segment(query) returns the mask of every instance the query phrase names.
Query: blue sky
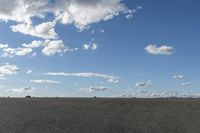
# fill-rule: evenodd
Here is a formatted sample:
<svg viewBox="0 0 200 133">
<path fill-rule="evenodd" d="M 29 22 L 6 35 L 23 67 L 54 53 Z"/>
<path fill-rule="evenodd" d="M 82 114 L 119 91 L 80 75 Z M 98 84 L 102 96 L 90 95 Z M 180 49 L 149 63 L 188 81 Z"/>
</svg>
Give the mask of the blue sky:
<svg viewBox="0 0 200 133">
<path fill-rule="evenodd" d="M 26 95 L 41 96 L 67 96 L 71 97 L 98 96 L 112 97 L 116 96 L 151 97 L 180 96 L 200 96 L 199 70 L 200 66 L 198 59 L 200 56 L 200 42 L 199 35 L 200 19 L 199 8 L 200 2 L 197 0 L 153 0 L 149 1 L 145 0 L 113 0 L 109 1 L 105 0 L 94 1 L 86 0 L 64 0 L 48 1 L 50 0 L 39 1 L 23 0 L 8 2 L 4 0 L 0 0 L 0 92 L 0 96 L 22 96 Z"/>
</svg>

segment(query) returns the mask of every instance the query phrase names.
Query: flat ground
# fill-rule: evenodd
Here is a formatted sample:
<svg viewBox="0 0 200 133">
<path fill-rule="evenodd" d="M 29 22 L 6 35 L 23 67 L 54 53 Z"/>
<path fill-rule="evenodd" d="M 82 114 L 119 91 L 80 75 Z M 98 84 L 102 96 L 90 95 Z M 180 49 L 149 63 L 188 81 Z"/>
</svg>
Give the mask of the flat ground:
<svg viewBox="0 0 200 133">
<path fill-rule="evenodd" d="M 0 133 L 200 133 L 200 99 L 108 99 L 66 98 L 44 98 L 24 99 L 0 98 Z"/>
</svg>

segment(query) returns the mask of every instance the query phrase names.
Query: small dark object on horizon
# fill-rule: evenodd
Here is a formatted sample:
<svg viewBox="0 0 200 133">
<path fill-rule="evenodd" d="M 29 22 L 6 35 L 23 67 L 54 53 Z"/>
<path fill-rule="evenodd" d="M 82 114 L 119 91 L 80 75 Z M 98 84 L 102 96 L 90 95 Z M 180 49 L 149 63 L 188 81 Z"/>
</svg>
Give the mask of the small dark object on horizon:
<svg viewBox="0 0 200 133">
<path fill-rule="evenodd" d="M 27 96 L 24 97 L 26 98 L 31 98 L 31 96 L 29 95 Z"/>
<path fill-rule="evenodd" d="M 95 95 L 93 98 L 97 98 Z"/>
</svg>

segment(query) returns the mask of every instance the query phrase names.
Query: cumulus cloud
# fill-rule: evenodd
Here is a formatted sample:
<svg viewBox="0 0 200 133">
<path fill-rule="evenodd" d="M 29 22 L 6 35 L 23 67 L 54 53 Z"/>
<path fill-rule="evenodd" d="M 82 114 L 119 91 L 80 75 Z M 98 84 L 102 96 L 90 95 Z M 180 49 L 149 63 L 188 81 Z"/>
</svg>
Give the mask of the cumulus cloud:
<svg viewBox="0 0 200 133">
<path fill-rule="evenodd" d="M 41 79 L 37 80 L 30 80 L 31 84 L 32 83 L 44 84 L 42 83 L 46 84 L 61 84 L 61 82 L 60 81 L 50 80 L 46 80 Z"/>
<path fill-rule="evenodd" d="M 91 44 L 92 45 L 88 44 L 83 44 L 82 48 L 85 50 L 89 50 L 89 49 L 93 50 L 97 50 L 98 49 L 98 45 L 95 43 Z"/>
<path fill-rule="evenodd" d="M 88 50 L 90 47 L 91 46 L 87 44 L 83 44 L 82 48 L 85 50 Z"/>
<path fill-rule="evenodd" d="M 25 43 L 21 45 L 24 47 L 29 48 L 37 48 L 41 46 L 42 46 L 42 45 L 44 42 L 40 40 L 35 40 L 30 43 L 28 44 Z"/>
<path fill-rule="evenodd" d="M 132 14 L 128 14 L 127 16 L 126 14 L 126 19 L 132 19 L 133 17 L 133 15 Z"/>
<path fill-rule="evenodd" d="M 98 47 L 98 45 L 94 43 L 93 43 L 91 47 L 92 50 L 96 50 Z"/>
<path fill-rule="evenodd" d="M 8 44 L 4 44 L 0 43 L 0 49 L 7 48 L 8 46 Z"/>
<path fill-rule="evenodd" d="M 32 73 L 32 70 L 29 70 L 25 73 L 30 74 Z"/>
<path fill-rule="evenodd" d="M 178 97 L 185 98 L 200 98 L 200 93 L 182 93 L 178 95 Z"/>
<path fill-rule="evenodd" d="M 11 92 L 18 93 L 24 93 L 29 92 L 29 93 L 34 91 L 34 88 L 30 87 L 24 87 L 20 88 L 17 88 L 8 90 Z"/>
<path fill-rule="evenodd" d="M 185 76 L 181 75 L 174 75 L 173 78 L 174 79 L 180 80 L 185 78 Z"/>
<path fill-rule="evenodd" d="M 6 65 L 0 67 L 0 74 L 3 75 L 10 75 L 17 74 L 20 69 L 15 65 L 6 64 Z"/>
<path fill-rule="evenodd" d="M 26 44 L 27 43 L 22 44 L 22 47 L 14 48 L 10 48 L 10 47 L 2 49 L 3 53 L 1 56 L 4 57 L 22 56 L 30 55 L 31 53 L 31 57 L 32 57 L 36 56 L 36 52 L 34 52 L 34 49 L 37 48 L 42 47 L 42 53 L 47 56 L 52 56 L 56 54 L 58 54 L 62 55 L 66 52 L 71 52 L 76 51 L 79 49 L 77 48 L 71 48 L 67 46 L 65 46 L 63 41 L 61 40 L 46 40 L 42 41 L 40 40 L 36 41 L 36 40 L 30 43 Z"/>
<path fill-rule="evenodd" d="M 72 48 L 66 47 L 68 48 L 65 48 L 64 52 L 71 52 L 78 51 L 80 49 L 78 48 Z"/>
<path fill-rule="evenodd" d="M 57 1 L 56 1 L 57 9 L 54 13 L 57 18 L 61 23 L 66 24 L 73 24 L 80 30 L 82 30 L 88 28 L 91 24 L 100 22 L 101 21 L 106 21 L 111 19 L 116 16 L 117 16 L 122 13 L 128 13 L 133 12 L 127 8 L 121 1 L 122 0 L 109 0 L 111 1 L 105 0 L 94 1 L 88 0 L 82 0 L 84 1 L 78 0 L 59 0 Z"/>
<path fill-rule="evenodd" d="M 45 73 L 45 75 L 56 76 L 71 76 L 82 77 L 86 77 L 90 78 L 94 77 L 107 79 L 108 80 L 112 80 L 110 79 L 115 80 L 119 80 L 119 78 L 114 76 L 105 74 L 93 73 L 89 72 L 81 73 L 71 73 L 57 72 L 47 72 L 49 73 Z"/>
<path fill-rule="evenodd" d="M 42 41 L 38 40 L 40 41 L 32 41 L 31 43 L 27 44 L 23 44 L 24 47 L 29 48 L 34 48 L 43 47 L 42 52 L 44 55 L 48 56 L 52 56 L 58 53 L 59 54 L 61 54 L 68 51 L 72 51 L 73 50 L 69 48 L 65 48 L 65 46 L 62 40 L 48 40 Z"/>
<path fill-rule="evenodd" d="M 167 91 L 169 92 L 164 92 L 156 94 L 157 93 L 153 93 L 152 96 L 157 97 L 161 97 L 165 98 L 172 97 L 178 97 L 178 93 L 174 91 Z"/>
<path fill-rule="evenodd" d="M 22 33 L 26 35 L 29 35 L 45 39 L 56 39 L 57 37 L 57 33 L 56 33 L 54 28 L 55 24 L 54 22 L 45 22 L 43 23 L 42 23 L 38 25 L 35 26 L 31 24 L 20 24 L 11 26 L 12 31 L 14 32 L 18 32 Z"/>
<path fill-rule="evenodd" d="M 101 87 L 91 87 L 84 89 L 80 90 L 82 91 L 85 91 L 91 93 L 101 92 L 109 90 L 108 88 L 100 86 Z"/>
<path fill-rule="evenodd" d="M 35 40 L 31 42 L 32 43 L 26 44 L 27 43 L 22 44 L 22 47 L 14 48 L 8 47 L 8 45 L 5 46 L 7 47 L 2 47 L 3 54 L 0 56 L 4 57 L 8 57 L 19 56 L 24 56 L 32 54 L 33 55 L 37 53 L 34 53 L 36 52 L 32 53 L 33 51 L 33 48 L 37 48 L 42 46 L 46 47 L 44 46 L 45 42 L 44 44 L 45 41 L 39 41 L 41 40 L 37 41 Z"/>
<path fill-rule="evenodd" d="M 135 91 L 137 92 L 133 92 L 132 94 L 126 94 L 122 95 L 122 97 L 129 98 L 133 97 L 140 98 L 170 98 L 174 97 L 181 98 L 200 98 L 200 93 L 179 93 L 175 91 L 170 91 L 158 92 L 142 91 Z"/>
<path fill-rule="evenodd" d="M 48 0 L 11 0 L 13 1 L 0 0 L 0 21 L 10 21 L 18 22 L 18 24 L 10 27 L 15 32 L 19 32 L 24 34 L 38 37 L 46 39 L 56 39 L 57 35 L 54 29 L 55 26 L 58 22 L 64 24 L 72 24 L 80 30 L 80 31 L 88 28 L 92 24 L 97 23 L 101 21 L 107 21 L 121 14 L 132 14 L 133 10 L 128 9 L 123 3 L 122 0 L 93 0 L 95 1 L 89 0 L 58 0 L 51 2 Z M 42 18 L 43 22 L 38 25 L 34 25 L 32 18 L 36 17 Z M 45 22 L 49 16 L 46 14 L 52 14 L 54 19 L 52 22 Z"/>
<path fill-rule="evenodd" d="M 126 94 L 122 95 L 122 97 L 129 98 L 133 97 L 140 98 L 171 98 L 175 97 L 180 98 L 200 98 L 200 93 L 179 93 L 175 91 L 170 91 L 158 92 L 142 91 L 135 91 L 137 92 L 133 92 L 132 94 Z"/>
<path fill-rule="evenodd" d="M 182 97 L 180 93 L 179 95 L 176 91 L 171 91 L 157 92 L 153 92 L 146 90 L 138 90 L 136 91 L 131 94 L 126 94 L 122 95 L 122 97 L 129 98 L 133 97 L 140 98 L 165 98 L 178 97 Z"/>
<path fill-rule="evenodd" d="M 31 18 L 34 17 L 39 17 L 43 18 L 46 12 L 48 12 L 51 10 L 51 6 L 48 0 L 28 0 L 11 0 L 13 1 L 0 0 L 0 20 L 6 21 L 10 20 L 18 22 L 22 22 L 31 23 Z"/>
<path fill-rule="evenodd" d="M 190 86 L 191 84 L 191 82 L 185 82 L 180 85 L 184 86 Z"/>
<path fill-rule="evenodd" d="M 20 47 L 22 48 L 7 48 L 3 49 L 4 53 L 3 52 L 2 57 L 13 57 L 14 55 L 19 56 L 24 56 L 29 54 L 32 53 L 32 49 L 30 48 L 24 48 Z"/>
<path fill-rule="evenodd" d="M 46 45 L 42 51 L 45 55 L 50 56 L 55 55 L 57 53 L 63 53 L 65 51 L 65 47 L 63 41 L 59 40 L 51 40 L 53 41 L 48 41 L 47 40 Z"/>
<path fill-rule="evenodd" d="M 153 85 L 153 82 L 149 80 L 147 81 L 139 82 L 135 84 L 135 87 L 141 88 L 145 88 L 149 87 Z"/>
<path fill-rule="evenodd" d="M 165 45 L 160 46 L 160 47 L 156 45 L 149 45 L 144 49 L 149 53 L 155 55 L 169 55 L 173 54 L 175 49 L 173 47 Z"/>
</svg>

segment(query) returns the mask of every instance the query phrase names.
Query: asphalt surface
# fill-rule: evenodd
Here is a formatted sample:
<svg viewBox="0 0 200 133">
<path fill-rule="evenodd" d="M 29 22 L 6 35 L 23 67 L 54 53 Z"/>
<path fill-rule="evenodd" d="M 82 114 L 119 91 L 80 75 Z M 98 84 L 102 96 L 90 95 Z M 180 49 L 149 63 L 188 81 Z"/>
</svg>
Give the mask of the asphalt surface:
<svg viewBox="0 0 200 133">
<path fill-rule="evenodd" d="M 0 133 L 200 133 L 200 99 L 118 99 L 72 98 L 33 98 L 29 99 L 21 98 L 0 98 Z"/>
</svg>

